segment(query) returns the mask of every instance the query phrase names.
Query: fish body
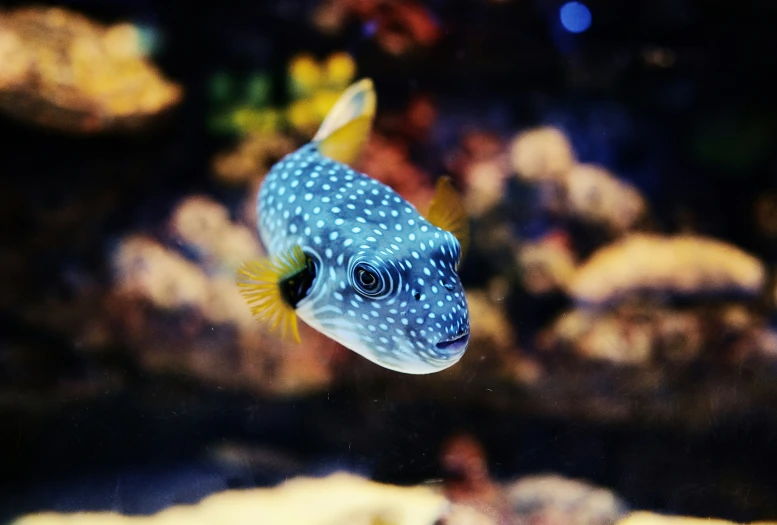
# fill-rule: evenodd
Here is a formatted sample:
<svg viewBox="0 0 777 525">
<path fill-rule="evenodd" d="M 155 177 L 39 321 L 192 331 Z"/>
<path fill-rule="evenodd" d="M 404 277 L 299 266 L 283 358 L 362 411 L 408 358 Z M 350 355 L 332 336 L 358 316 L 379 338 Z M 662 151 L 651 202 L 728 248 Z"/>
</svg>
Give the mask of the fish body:
<svg viewBox="0 0 777 525">
<path fill-rule="evenodd" d="M 308 325 L 375 363 L 392 370 L 414 374 L 425 374 L 445 369 L 460 360 L 469 342 L 469 318 L 466 297 L 457 271 L 462 252 L 461 245 L 454 233 L 434 224 L 434 218 L 424 216 L 391 188 L 322 153 L 322 141 L 315 140 L 282 158 L 270 171 L 262 183 L 257 198 L 259 235 L 270 257 L 286 263 L 278 273 L 283 304 Z M 438 216 L 444 215 L 442 207 L 436 206 Z"/>
</svg>

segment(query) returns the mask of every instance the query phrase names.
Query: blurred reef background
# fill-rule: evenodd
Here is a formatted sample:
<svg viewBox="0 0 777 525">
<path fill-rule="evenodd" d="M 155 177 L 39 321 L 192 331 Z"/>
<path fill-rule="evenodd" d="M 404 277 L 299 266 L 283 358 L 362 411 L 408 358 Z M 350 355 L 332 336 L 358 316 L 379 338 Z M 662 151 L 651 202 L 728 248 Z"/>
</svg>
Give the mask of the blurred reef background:
<svg viewBox="0 0 777 525">
<path fill-rule="evenodd" d="M 777 520 L 777 56 L 777 3 L 765 0 L 746 3 L 687 0 L 274 0 L 169 1 L 74 0 L 55 3 L 2 2 L 0 12 L 0 523 L 42 511 L 65 513 L 24 517 L 14 524 L 68 523 L 67 512 L 112 512 L 167 523 L 315 523 L 293 512 L 315 508 L 324 524 L 592 524 L 657 525 L 699 517 L 745 522 Z M 428 206 L 437 176 L 449 174 L 465 196 L 473 239 L 461 271 L 473 319 L 471 345 L 459 365 L 426 377 L 385 371 L 303 325 L 303 345 L 281 343 L 255 322 L 233 282 L 237 265 L 263 253 L 256 231 L 255 191 L 272 164 L 310 139 L 341 91 L 361 76 L 374 79 L 379 102 L 376 126 L 358 168 L 397 190 L 422 211 Z M 115 514 L 73 517 L 72 523 L 114 523 Z"/>
</svg>

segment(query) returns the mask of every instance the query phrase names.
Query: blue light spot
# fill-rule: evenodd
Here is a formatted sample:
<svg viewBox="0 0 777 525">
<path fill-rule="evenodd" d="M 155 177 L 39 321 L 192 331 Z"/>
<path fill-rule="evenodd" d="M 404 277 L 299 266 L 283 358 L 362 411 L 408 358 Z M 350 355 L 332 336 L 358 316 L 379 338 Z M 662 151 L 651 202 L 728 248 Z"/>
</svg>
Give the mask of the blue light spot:
<svg viewBox="0 0 777 525">
<path fill-rule="evenodd" d="M 583 32 L 589 28 L 591 24 L 592 18 L 590 11 L 587 6 L 579 2 L 568 2 L 560 8 L 560 19 L 561 23 L 567 31 L 574 33 L 579 33 Z"/>
</svg>

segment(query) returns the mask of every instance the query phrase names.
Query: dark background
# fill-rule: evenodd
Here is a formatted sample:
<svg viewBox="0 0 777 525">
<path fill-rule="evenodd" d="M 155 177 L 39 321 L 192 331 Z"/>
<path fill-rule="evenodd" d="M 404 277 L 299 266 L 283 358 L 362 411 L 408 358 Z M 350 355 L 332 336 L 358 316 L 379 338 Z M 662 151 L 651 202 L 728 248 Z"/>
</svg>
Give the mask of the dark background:
<svg viewBox="0 0 777 525">
<path fill-rule="evenodd" d="M 582 162 L 599 162 L 640 187 L 649 200 L 659 229 L 672 232 L 690 221 L 697 231 L 735 242 L 771 263 L 777 262 L 777 247 L 754 226 L 753 201 L 777 186 L 774 143 L 777 82 L 777 3 L 674 0 L 588 0 L 594 24 L 582 35 L 569 35 L 558 25 L 558 1 L 426 1 L 443 29 L 442 39 L 431 48 L 400 58 L 385 54 L 355 21 L 340 37 L 322 37 L 305 20 L 315 1 L 225 0 L 214 2 L 102 0 L 59 2 L 104 22 L 131 21 L 156 26 L 164 40 L 154 59 L 167 76 L 185 86 L 186 99 L 167 122 L 140 136 L 71 137 L 0 118 L 0 250 L 24 253 L 25 275 L 0 284 L 27 302 L 71 294 L 70 281 L 86 274 L 103 281 L 106 247 L 129 228 L 154 227 L 176 197 L 199 190 L 220 193 L 209 173 L 211 157 L 231 141 L 207 133 L 208 82 L 214 72 L 225 69 L 239 74 L 262 68 L 282 79 L 289 58 L 303 49 L 322 57 L 335 50 L 347 49 L 357 60 L 360 75 L 374 78 L 383 108 L 400 107 L 416 92 L 431 92 L 440 103 L 441 127 L 458 119 L 482 121 L 508 136 L 518 129 L 547 122 L 564 125 Z M 468 430 L 483 441 L 493 473 L 502 479 L 545 470 L 583 478 L 614 489 L 634 508 L 744 520 L 777 519 L 777 422 L 756 413 L 715 422 L 704 432 L 671 429 L 658 421 L 640 426 L 599 425 L 566 419 L 552 420 L 490 410 L 364 398 L 369 393 L 353 387 L 296 401 L 277 401 L 207 390 L 181 377 L 151 378 L 118 353 L 113 364 L 131 379 L 126 390 L 94 400 L 64 399 L 35 402 L 5 397 L 0 413 L 0 519 L 35 509 L 112 508 L 130 513 L 151 512 L 173 502 L 193 501 L 218 488 L 272 484 L 290 475 L 350 468 L 389 482 L 411 483 L 442 476 L 437 459 L 441 442 L 455 430 Z M 0 350 L 22 345 L 38 352 L 41 377 L 65 380 L 90 373 L 74 345 L 23 322 L 11 307 L 0 310 Z M 295 459 L 287 465 L 266 465 L 244 470 L 215 467 L 206 454 L 226 439 L 260 444 Z M 694 147 L 702 130 L 721 129 L 717 155 L 702 154 Z M 645 50 L 669 48 L 676 58 L 673 67 L 653 67 L 642 59 Z M 456 136 L 452 131 L 418 162 L 432 169 Z M 0 366 L 0 381 L 14 370 Z M 284 89 L 273 93 L 283 103 Z M 27 4 L 3 2 L 7 8 Z"/>
</svg>

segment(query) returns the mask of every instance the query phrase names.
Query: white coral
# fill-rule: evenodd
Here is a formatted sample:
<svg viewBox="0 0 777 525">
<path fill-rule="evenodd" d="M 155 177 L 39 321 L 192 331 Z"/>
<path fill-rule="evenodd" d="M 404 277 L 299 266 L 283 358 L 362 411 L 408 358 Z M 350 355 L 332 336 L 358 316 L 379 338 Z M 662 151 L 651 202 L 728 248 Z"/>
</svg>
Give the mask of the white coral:
<svg viewBox="0 0 777 525">
<path fill-rule="evenodd" d="M 225 491 L 208 497 L 194 505 L 179 505 L 150 516 L 125 516 L 110 512 L 86 512 L 69 514 L 49 512 L 24 516 L 14 521 L 11 525 L 129 525 L 136 524 L 159 525 L 283 525 L 296 524 L 319 525 L 364 525 L 378 523 L 397 525 L 433 525 L 444 515 L 450 505 L 444 497 L 427 487 L 404 487 L 381 484 L 351 474 L 337 473 L 324 478 L 295 478 L 274 488 Z"/>
<path fill-rule="evenodd" d="M 220 276 L 212 279 L 209 289 L 209 296 L 203 312 L 205 318 L 214 323 L 232 323 L 242 330 L 247 331 L 259 326 L 245 300 L 240 294 L 233 277 Z"/>
<path fill-rule="evenodd" d="M 522 132 L 513 139 L 510 154 L 513 168 L 521 178 L 531 181 L 556 180 L 573 167 L 577 162 L 571 145 L 565 134 L 556 128 L 552 127 L 540 127 Z"/>
<path fill-rule="evenodd" d="M 489 160 L 476 162 L 466 170 L 466 180 L 465 205 L 469 216 L 480 217 L 499 203 L 504 198 L 505 183 L 508 176 L 506 172 L 498 161 Z"/>
<path fill-rule="evenodd" d="M 210 259 L 222 269 L 233 275 L 235 270 L 246 260 L 256 259 L 262 256 L 263 252 L 257 236 L 248 227 L 241 225 L 233 225 L 223 230 L 220 236 L 213 242 L 208 254 Z"/>
<path fill-rule="evenodd" d="M 563 175 L 563 183 L 566 190 L 566 201 L 569 214 L 595 224 L 599 224 L 608 228 L 614 233 L 622 233 L 632 228 L 644 213 L 646 209 L 645 201 L 639 191 L 633 186 L 617 178 L 606 170 L 595 165 L 579 164 Z"/>
<path fill-rule="evenodd" d="M 169 229 L 176 241 L 195 248 L 202 257 L 205 268 L 208 272 L 221 271 L 231 274 L 246 260 L 255 259 L 261 256 L 263 252 L 257 236 L 250 228 L 241 224 L 236 224 L 231 221 L 226 207 L 208 197 L 197 195 L 186 198 L 180 202 L 171 215 L 169 222 Z"/>
<path fill-rule="evenodd" d="M 22 41 L 15 33 L 6 27 L 0 26 L 0 89 L 4 89 L 16 84 L 23 82 L 24 78 L 28 73 L 31 66 L 31 60 L 24 48 Z"/>
<path fill-rule="evenodd" d="M 571 250 L 561 242 L 557 241 L 554 235 L 550 235 L 536 242 L 525 243 L 518 252 L 518 261 L 523 273 L 523 285 L 530 293 L 537 294 L 547 293 L 566 288 L 575 271 L 575 259 Z"/>
<path fill-rule="evenodd" d="M 755 295 L 762 290 L 765 282 L 765 268 L 758 259 L 732 245 L 713 239 L 689 235 L 681 235 L 669 237 L 650 234 L 634 234 L 616 243 L 603 247 L 592 255 L 577 271 L 569 288 L 570 293 L 578 302 L 603 303 L 643 290 L 688 294 L 734 291 Z"/>
<path fill-rule="evenodd" d="M 219 203 L 205 196 L 194 195 L 186 198 L 179 203 L 171 215 L 169 223 L 171 232 L 179 241 L 191 245 L 200 250 L 210 250 L 215 246 L 223 232 L 231 226 L 228 209 Z"/>
<path fill-rule="evenodd" d="M 733 522 L 722 520 L 705 518 L 663 515 L 642 511 L 638 511 L 630 514 L 616 524 L 619 525 L 738 525 Z M 768 525 L 765 521 L 762 525 Z"/>
<path fill-rule="evenodd" d="M 112 263 L 117 290 L 121 293 L 130 296 L 148 299 L 160 308 L 170 309 L 188 306 L 201 308 L 205 305 L 209 295 L 208 280 L 200 268 L 152 239 L 142 235 L 133 235 L 122 240 L 113 256 Z"/>
</svg>

